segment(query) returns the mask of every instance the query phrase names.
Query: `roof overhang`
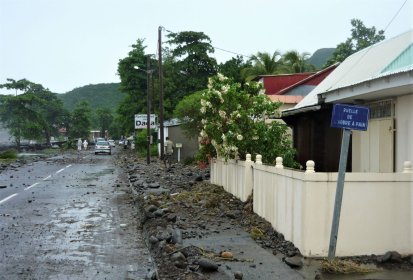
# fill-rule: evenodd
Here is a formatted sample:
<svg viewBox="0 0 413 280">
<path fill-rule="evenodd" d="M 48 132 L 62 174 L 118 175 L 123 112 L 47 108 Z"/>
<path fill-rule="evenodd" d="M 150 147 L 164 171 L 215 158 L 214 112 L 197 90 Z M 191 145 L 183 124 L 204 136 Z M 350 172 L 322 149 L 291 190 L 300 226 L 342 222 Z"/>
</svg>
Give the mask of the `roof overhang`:
<svg viewBox="0 0 413 280">
<path fill-rule="evenodd" d="M 294 109 L 294 108 L 282 111 L 282 118 L 298 114 L 303 113 L 314 111 L 317 111 L 321 109 L 321 105 L 314 105 L 312 106 L 303 107 L 296 109 Z"/>
<path fill-rule="evenodd" d="M 326 103 L 335 103 L 339 102 L 344 103 L 356 103 L 378 100 L 386 98 L 390 98 L 411 93 L 413 93 L 413 69 L 402 72 L 387 74 L 389 75 L 384 75 L 352 85 L 321 93 L 321 99 Z"/>
</svg>

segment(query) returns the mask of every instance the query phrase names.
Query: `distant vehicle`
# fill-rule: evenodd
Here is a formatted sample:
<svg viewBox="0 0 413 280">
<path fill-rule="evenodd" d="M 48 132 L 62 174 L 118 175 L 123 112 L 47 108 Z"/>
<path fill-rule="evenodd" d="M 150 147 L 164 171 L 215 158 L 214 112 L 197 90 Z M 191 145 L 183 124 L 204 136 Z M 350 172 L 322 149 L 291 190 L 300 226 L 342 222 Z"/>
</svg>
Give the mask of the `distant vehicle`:
<svg viewBox="0 0 413 280">
<path fill-rule="evenodd" d="M 122 139 L 118 141 L 119 146 L 120 145 L 123 145 L 124 144 L 124 140 Z"/>
<path fill-rule="evenodd" d="M 100 141 L 106 141 L 106 139 L 104 138 L 96 138 L 95 140 L 95 144 L 96 143 Z"/>
<path fill-rule="evenodd" d="M 108 141 L 97 141 L 95 145 L 95 154 L 104 153 L 111 155 L 111 147 Z"/>
<path fill-rule="evenodd" d="M 115 141 L 113 140 L 108 140 L 109 144 L 111 147 L 115 147 L 116 145 L 115 146 Z"/>
</svg>

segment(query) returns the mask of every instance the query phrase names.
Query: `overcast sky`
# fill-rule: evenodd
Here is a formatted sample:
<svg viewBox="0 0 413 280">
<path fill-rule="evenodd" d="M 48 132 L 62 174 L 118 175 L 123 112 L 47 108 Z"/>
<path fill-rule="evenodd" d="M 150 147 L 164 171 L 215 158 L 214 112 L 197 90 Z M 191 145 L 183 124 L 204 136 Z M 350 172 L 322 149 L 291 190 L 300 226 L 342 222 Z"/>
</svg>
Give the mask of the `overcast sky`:
<svg viewBox="0 0 413 280">
<path fill-rule="evenodd" d="M 259 51 L 272 53 L 277 50 L 283 52 L 290 50 L 312 53 L 320 48 L 333 47 L 350 36 L 350 20 L 354 18 L 361 19 L 366 26 L 384 30 L 387 39 L 413 28 L 413 0 L 256 0 L 252 1 L 236 0 L 89 0 L 0 0 L 0 84 L 6 82 L 6 77 L 17 80 L 25 78 L 40 84 L 54 92 L 63 93 L 88 84 L 119 82 L 117 74 L 117 62 L 128 55 L 132 44 L 139 38 L 145 39 L 147 53 L 156 54 L 158 27 L 162 26 L 174 32 L 187 31 L 203 32 L 210 37 L 213 46 L 241 54 L 250 55 Z M 217 50 L 214 55 L 219 62 L 225 62 L 235 55 Z M 398 16 L 394 17 L 400 9 Z"/>
</svg>

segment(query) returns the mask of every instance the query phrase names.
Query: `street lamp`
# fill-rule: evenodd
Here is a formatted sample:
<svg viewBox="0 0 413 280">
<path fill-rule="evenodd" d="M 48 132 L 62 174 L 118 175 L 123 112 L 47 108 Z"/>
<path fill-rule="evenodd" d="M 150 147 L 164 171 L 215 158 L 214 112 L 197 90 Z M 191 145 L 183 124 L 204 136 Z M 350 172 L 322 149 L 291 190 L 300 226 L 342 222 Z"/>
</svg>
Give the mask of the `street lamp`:
<svg viewBox="0 0 413 280">
<path fill-rule="evenodd" d="M 150 162 L 150 119 L 151 111 L 150 92 L 150 82 L 152 79 L 152 74 L 156 71 L 152 69 L 148 69 L 150 68 L 150 58 L 151 57 L 147 56 L 147 68 L 146 70 L 142 69 L 137 66 L 135 66 L 132 68 L 145 72 L 147 75 L 147 163 L 149 166 Z"/>
</svg>

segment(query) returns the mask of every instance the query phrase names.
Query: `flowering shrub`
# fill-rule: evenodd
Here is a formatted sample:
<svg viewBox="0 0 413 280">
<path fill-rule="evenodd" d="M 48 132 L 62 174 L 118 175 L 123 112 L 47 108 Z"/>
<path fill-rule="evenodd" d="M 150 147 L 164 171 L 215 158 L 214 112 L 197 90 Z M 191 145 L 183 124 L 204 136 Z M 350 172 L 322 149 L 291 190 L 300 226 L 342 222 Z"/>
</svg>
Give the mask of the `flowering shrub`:
<svg viewBox="0 0 413 280">
<path fill-rule="evenodd" d="M 262 154 L 264 163 L 275 164 L 276 156 L 282 156 L 284 159 L 284 165 L 292 167 L 296 165 L 294 161 L 295 152 L 291 147 L 291 142 L 287 134 L 287 129 L 286 125 L 276 121 L 270 121 L 270 116 L 276 116 L 281 103 L 272 103 L 264 93 L 263 84 L 254 82 L 245 83 L 243 87 L 237 83 L 232 83 L 230 79 L 220 74 L 217 75 L 209 79 L 208 88 L 202 95 L 201 102 L 202 129 L 200 133 L 200 143 L 205 146 L 200 151 L 208 150 L 207 145 L 212 145 L 215 149 L 217 156 L 227 159 L 231 159 L 236 158 L 245 159 L 245 155 L 250 152 L 254 159 L 257 154 Z"/>
</svg>

